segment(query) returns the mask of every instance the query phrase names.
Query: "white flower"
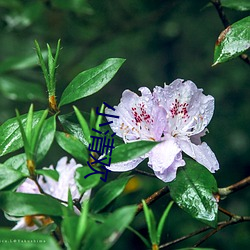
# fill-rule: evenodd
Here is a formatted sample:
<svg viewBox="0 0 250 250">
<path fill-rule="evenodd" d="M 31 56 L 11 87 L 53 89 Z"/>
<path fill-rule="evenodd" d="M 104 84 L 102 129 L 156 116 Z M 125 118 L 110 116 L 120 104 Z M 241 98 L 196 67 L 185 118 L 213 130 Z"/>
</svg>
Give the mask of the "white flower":
<svg viewBox="0 0 250 250">
<path fill-rule="evenodd" d="M 148 164 L 154 171 L 157 177 L 166 182 L 172 181 L 176 176 L 177 168 L 185 165 L 185 161 L 182 158 L 182 151 L 204 166 L 213 173 L 214 171 L 219 169 L 219 164 L 214 154 L 206 143 L 201 141 L 201 136 L 205 135 L 206 128 L 212 117 L 214 109 L 214 99 L 211 95 L 206 96 L 202 93 L 202 89 L 198 89 L 193 82 L 177 79 L 169 85 L 165 85 L 164 88 L 156 86 L 152 94 L 149 89 L 144 87 L 139 89 L 143 95 L 140 96 L 128 90 L 124 91 L 119 105 L 114 107 L 116 109 L 115 114 L 119 116 L 119 119 L 114 119 L 107 117 L 108 121 L 112 121 L 111 126 L 112 130 L 127 143 L 139 140 L 146 140 L 163 141 L 156 146 L 147 154 L 133 160 L 113 164 L 108 168 L 113 171 L 127 171 L 134 168 L 147 157 L 149 158 Z M 105 109 L 107 114 L 114 113 L 109 109 Z"/>
<path fill-rule="evenodd" d="M 67 157 L 64 157 L 59 160 L 55 169 L 54 169 L 53 165 L 46 169 L 56 170 L 59 174 L 59 178 L 58 181 L 46 176 L 39 176 L 38 183 L 45 193 L 63 201 L 67 202 L 68 198 L 68 190 L 70 190 L 73 199 L 79 199 L 80 195 L 79 191 L 78 191 L 74 177 L 76 169 L 82 165 L 76 163 L 74 159 L 72 159 L 67 163 Z M 20 229 L 29 231 L 33 231 L 39 228 L 36 224 L 43 225 L 53 222 L 48 217 L 42 216 L 25 216 L 19 220 L 16 226 L 11 230 L 20 230 Z M 15 190 L 18 192 L 24 193 L 41 194 L 35 182 L 28 178 Z M 91 190 L 87 190 L 84 194 L 80 202 L 80 203 L 89 198 Z M 79 211 L 75 210 L 76 214 Z M 37 221 L 35 225 L 34 222 Z"/>
</svg>

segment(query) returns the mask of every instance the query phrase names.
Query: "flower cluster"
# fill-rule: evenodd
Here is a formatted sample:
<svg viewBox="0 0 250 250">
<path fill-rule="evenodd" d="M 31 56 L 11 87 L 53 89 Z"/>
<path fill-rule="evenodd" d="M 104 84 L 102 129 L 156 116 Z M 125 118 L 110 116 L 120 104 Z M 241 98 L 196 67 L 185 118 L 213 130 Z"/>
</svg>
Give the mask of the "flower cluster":
<svg viewBox="0 0 250 250">
<path fill-rule="evenodd" d="M 77 199 L 81 196 L 77 188 L 76 183 L 74 179 L 75 172 L 78 167 L 81 167 L 81 165 L 76 163 L 74 159 L 72 159 L 67 163 L 67 157 L 64 157 L 59 160 L 55 169 L 52 165 L 48 168 L 43 168 L 46 169 L 55 170 L 59 173 L 59 177 L 57 181 L 49 177 L 45 176 L 40 176 L 38 179 L 38 183 L 42 189 L 44 193 L 52 196 L 62 201 L 67 202 L 68 198 L 68 190 L 70 190 L 73 199 Z M 39 225 L 42 226 L 47 225 L 53 221 L 48 217 L 42 216 L 25 216 L 19 220 L 16 226 L 11 230 L 22 230 L 33 231 L 38 229 Z M 28 178 L 15 190 L 18 192 L 24 193 L 41 194 L 37 185 L 33 180 Z M 85 192 L 80 201 L 80 203 L 89 198 L 91 190 Z"/>
<path fill-rule="evenodd" d="M 111 125 L 112 130 L 127 143 L 140 140 L 149 140 L 161 142 L 145 155 L 129 161 L 112 164 L 109 169 L 113 171 L 127 171 L 133 169 L 146 158 L 149 158 L 148 165 L 154 172 L 157 177 L 165 182 L 169 182 L 175 179 L 177 168 L 185 165 L 182 154 L 184 152 L 213 173 L 219 169 L 219 164 L 214 154 L 210 148 L 205 142 L 201 142 L 201 137 L 205 135 L 207 126 L 211 119 L 214 111 L 214 98 L 209 95 L 204 95 L 202 89 L 198 89 L 192 81 L 185 81 L 181 79 L 177 79 L 170 84 L 163 87 L 156 86 L 152 93 L 147 87 L 140 87 L 141 97 L 129 90 L 124 91 L 119 105 L 114 107 L 119 118 L 113 121 Z M 113 110 L 105 109 L 106 114 L 111 114 Z M 109 122 L 111 118 L 107 118 Z"/>
</svg>

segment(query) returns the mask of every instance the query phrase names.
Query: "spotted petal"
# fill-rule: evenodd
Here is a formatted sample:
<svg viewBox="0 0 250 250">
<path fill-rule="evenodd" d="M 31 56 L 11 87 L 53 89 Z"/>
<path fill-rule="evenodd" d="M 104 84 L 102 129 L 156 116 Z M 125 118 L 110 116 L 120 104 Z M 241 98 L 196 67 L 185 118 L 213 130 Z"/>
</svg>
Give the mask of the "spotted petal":
<svg viewBox="0 0 250 250">
<path fill-rule="evenodd" d="M 169 85 L 164 86 L 164 88 L 159 87 L 155 87 L 153 95 L 159 105 L 163 106 L 166 110 L 168 114 L 168 119 L 171 132 L 173 136 L 179 135 L 183 136 L 189 136 L 197 134 L 204 130 L 210 121 L 212 117 L 214 109 L 214 98 L 209 95 L 204 95 L 202 89 L 198 89 L 195 84 L 191 81 L 185 81 L 181 79 L 177 79 Z"/>
</svg>

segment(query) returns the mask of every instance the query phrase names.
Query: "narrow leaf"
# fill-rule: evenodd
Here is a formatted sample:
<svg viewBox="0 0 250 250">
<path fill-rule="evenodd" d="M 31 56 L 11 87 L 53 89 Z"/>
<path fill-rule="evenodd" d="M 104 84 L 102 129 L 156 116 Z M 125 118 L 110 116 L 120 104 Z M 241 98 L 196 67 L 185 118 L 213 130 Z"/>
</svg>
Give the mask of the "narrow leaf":
<svg viewBox="0 0 250 250">
<path fill-rule="evenodd" d="M 160 244 L 160 240 L 161 238 L 162 232 L 165 222 L 166 219 L 173 204 L 173 201 L 171 201 L 168 205 L 163 214 L 158 225 L 157 232 L 157 242 L 158 246 Z"/>
<path fill-rule="evenodd" d="M 12 118 L 3 123 L 0 127 L 0 156 L 2 156 L 6 154 L 14 151 L 22 147 L 23 143 L 21 135 L 19 128 L 19 124 L 18 123 L 17 118 Z M 37 111 L 39 112 L 34 112 L 33 121 L 33 128 L 37 123 L 38 121 L 42 115 L 43 111 Z M 27 117 L 27 114 L 20 116 L 22 124 L 24 125 L 26 121 Z"/>
<path fill-rule="evenodd" d="M 62 95 L 61 100 L 59 106 L 63 106 L 64 105 L 93 94 L 95 93 L 105 86 L 114 76 L 125 60 L 118 58 L 113 58 L 105 60 L 101 65 L 94 68 L 84 71 L 79 74 L 72 80 L 64 91 Z"/>
</svg>

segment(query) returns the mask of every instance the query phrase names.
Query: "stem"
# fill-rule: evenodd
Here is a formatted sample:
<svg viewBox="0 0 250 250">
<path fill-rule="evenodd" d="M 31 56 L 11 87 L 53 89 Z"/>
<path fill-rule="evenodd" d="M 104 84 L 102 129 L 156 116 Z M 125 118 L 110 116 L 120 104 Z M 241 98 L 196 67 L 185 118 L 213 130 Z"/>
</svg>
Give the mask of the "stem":
<svg viewBox="0 0 250 250">
<path fill-rule="evenodd" d="M 146 204 L 149 205 L 156 201 L 156 200 L 160 198 L 166 194 L 169 193 L 169 189 L 166 185 L 166 187 L 164 187 L 157 191 L 147 198 L 145 200 Z M 139 205 L 138 203 L 136 214 L 140 213 L 143 209 L 143 205 L 141 202 Z"/>
<path fill-rule="evenodd" d="M 226 28 L 231 25 L 230 24 L 230 23 L 226 15 L 225 14 L 225 13 L 221 4 L 220 0 L 211 0 L 211 2 L 215 7 L 221 20 L 225 29 Z M 241 54 L 239 57 L 245 62 L 249 65 L 250 65 L 250 60 L 247 54 Z"/>
<path fill-rule="evenodd" d="M 223 198 L 227 197 L 230 194 L 240 190 L 250 185 L 250 176 L 247 177 L 236 183 L 224 188 L 219 188 L 218 191 L 219 195 Z"/>
<path fill-rule="evenodd" d="M 143 175 L 156 178 L 155 174 L 149 173 L 141 170 L 135 169 L 134 168 L 134 172 L 136 172 L 142 175 Z"/>
</svg>

